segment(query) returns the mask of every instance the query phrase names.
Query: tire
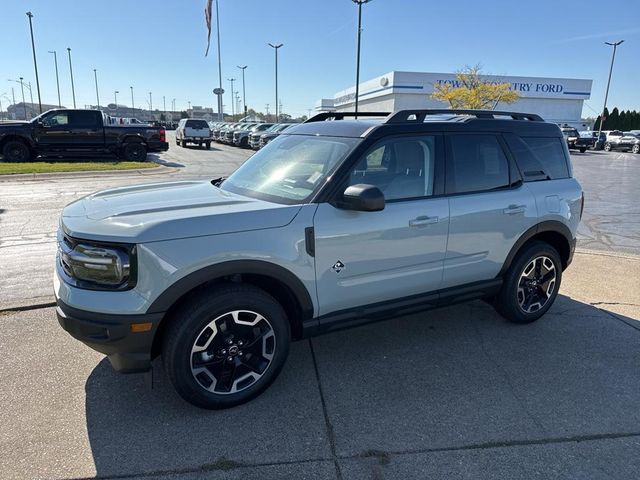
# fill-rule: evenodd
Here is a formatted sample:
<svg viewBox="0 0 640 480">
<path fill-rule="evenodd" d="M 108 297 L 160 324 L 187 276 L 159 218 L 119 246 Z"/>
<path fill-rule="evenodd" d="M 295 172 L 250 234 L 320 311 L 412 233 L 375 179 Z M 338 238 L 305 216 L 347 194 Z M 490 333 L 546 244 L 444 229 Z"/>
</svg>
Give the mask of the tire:
<svg viewBox="0 0 640 480">
<path fill-rule="evenodd" d="M 587 149 L 585 148 L 581 148 L 579 149 L 580 153 L 585 153 Z"/>
<path fill-rule="evenodd" d="M 26 162 L 34 160 L 34 156 L 31 151 L 31 150 L 27 144 L 19 140 L 9 140 L 4 146 L 2 151 L 5 162 Z"/>
<path fill-rule="evenodd" d="M 278 376 L 287 358 L 290 344 L 290 326 L 285 313 L 280 304 L 272 297 L 262 290 L 250 285 L 238 284 L 223 284 L 188 298 L 184 307 L 179 309 L 172 318 L 165 320 L 171 322 L 163 334 L 162 357 L 165 370 L 176 391 L 186 401 L 201 408 L 210 409 L 228 408 L 242 404 L 261 394 Z M 252 328 L 242 322 L 258 322 Z M 216 331 L 212 330 L 211 325 L 216 325 Z"/>
<path fill-rule="evenodd" d="M 146 148 L 142 143 L 136 142 L 131 142 L 125 144 L 122 151 L 122 156 L 125 160 L 130 161 L 137 161 L 139 162 L 146 161 L 146 157 L 147 153 Z"/>
<path fill-rule="evenodd" d="M 632 153 L 636 154 L 640 153 L 640 144 L 634 144 L 631 150 Z"/>
<path fill-rule="evenodd" d="M 207 150 L 210 150 L 211 146 L 211 142 L 205 142 L 205 146 Z"/>
<path fill-rule="evenodd" d="M 545 242 L 533 241 L 525 246 L 518 254 L 505 275 L 502 287 L 495 300 L 494 306 L 498 313 L 506 319 L 514 323 L 523 324 L 531 323 L 544 315 L 554 302 L 560 287 L 562 275 L 562 266 L 559 254 L 553 247 Z M 545 277 L 549 278 L 543 283 Z M 529 275 L 526 274 L 529 269 Z"/>
<path fill-rule="evenodd" d="M 607 142 L 608 143 L 605 143 L 604 147 L 604 151 L 607 151 L 608 152 L 612 150 L 612 148 L 611 144 Z"/>
</svg>

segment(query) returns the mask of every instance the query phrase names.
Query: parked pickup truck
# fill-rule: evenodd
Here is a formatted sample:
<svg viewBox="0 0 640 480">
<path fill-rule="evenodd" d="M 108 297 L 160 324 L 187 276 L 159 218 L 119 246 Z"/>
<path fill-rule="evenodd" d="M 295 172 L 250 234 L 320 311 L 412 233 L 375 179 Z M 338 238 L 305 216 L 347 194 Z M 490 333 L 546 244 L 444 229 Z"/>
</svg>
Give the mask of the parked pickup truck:
<svg viewBox="0 0 640 480">
<path fill-rule="evenodd" d="M 4 157 L 4 161 L 23 162 L 33 160 L 39 155 L 63 155 L 91 156 L 113 154 L 129 161 L 145 161 L 147 152 L 169 150 L 164 127 L 140 126 L 129 125 L 125 126 L 111 125 L 106 114 L 98 110 L 52 109 L 27 122 L 0 123 L 0 150 Z"/>
<path fill-rule="evenodd" d="M 593 145 L 593 139 L 580 136 L 577 129 L 569 127 L 561 127 L 562 134 L 566 141 L 568 146 L 569 150 L 579 150 L 582 154 Z"/>
</svg>

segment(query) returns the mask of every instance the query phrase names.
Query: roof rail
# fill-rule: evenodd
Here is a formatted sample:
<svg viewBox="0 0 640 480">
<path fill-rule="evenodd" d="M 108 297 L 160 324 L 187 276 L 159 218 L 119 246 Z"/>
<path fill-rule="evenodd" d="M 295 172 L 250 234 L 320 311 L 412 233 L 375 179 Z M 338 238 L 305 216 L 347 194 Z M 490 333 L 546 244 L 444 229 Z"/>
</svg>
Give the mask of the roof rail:
<svg viewBox="0 0 640 480">
<path fill-rule="evenodd" d="M 387 117 L 391 114 L 389 112 L 326 112 L 321 112 L 307 119 L 304 123 L 318 122 L 328 120 L 330 119 L 335 120 L 342 120 L 346 117 Z"/>
<path fill-rule="evenodd" d="M 385 123 L 394 123 L 415 122 L 420 123 L 424 122 L 425 118 L 430 115 L 469 115 L 481 119 L 495 119 L 496 116 L 510 117 L 515 120 L 544 121 L 539 115 L 535 114 L 486 110 L 460 109 L 410 109 L 396 112 L 389 116 Z"/>
</svg>

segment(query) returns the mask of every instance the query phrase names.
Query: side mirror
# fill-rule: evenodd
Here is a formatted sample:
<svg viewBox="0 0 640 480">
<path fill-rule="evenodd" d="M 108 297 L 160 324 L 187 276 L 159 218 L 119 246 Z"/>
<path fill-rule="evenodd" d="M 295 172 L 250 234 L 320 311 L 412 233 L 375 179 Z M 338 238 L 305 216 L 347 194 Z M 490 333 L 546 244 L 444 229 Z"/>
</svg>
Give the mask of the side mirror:
<svg viewBox="0 0 640 480">
<path fill-rule="evenodd" d="M 347 210 L 362 211 L 366 211 L 370 212 L 383 210 L 385 206 L 385 200 L 384 195 L 380 189 L 374 185 L 364 184 L 358 184 L 347 187 L 343 194 L 341 199 L 336 203 L 336 207 Z"/>
<path fill-rule="evenodd" d="M 42 120 L 38 120 L 36 123 L 37 127 L 42 128 L 44 128 L 44 124 Z"/>
</svg>

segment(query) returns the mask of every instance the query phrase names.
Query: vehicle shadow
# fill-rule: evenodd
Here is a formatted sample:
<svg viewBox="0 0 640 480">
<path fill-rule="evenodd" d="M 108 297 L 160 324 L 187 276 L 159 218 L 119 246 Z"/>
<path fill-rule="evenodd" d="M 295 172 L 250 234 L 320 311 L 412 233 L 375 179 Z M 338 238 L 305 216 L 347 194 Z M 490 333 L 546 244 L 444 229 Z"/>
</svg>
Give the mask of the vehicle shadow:
<svg viewBox="0 0 640 480">
<path fill-rule="evenodd" d="M 147 161 L 150 161 L 166 167 L 177 168 L 184 168 L 186 165 L 173 161 L 168 161 L 162 158 L 160 154 L 156 153 L 147 153 Z"/>
<path fill-rule="evenodd" d="M 289 462 L 330 457 L 322 404 L 326 404 L 338 451 L 357 458 L 365 451 L 403 451 L 482 444 L 640 431 L 640 382 L 637 320 L 620 316 L 561 295 L 551 310 L 539 321 L 529 325 L 513 325 L 500 318 L 488 305 L 479 301 L 408 316 L 314 338 L 312 355 L 309 341 L 296 342 L 281 376 L 263 395 L 242 406 L 223 411 L 205 411 L 191 406 L 178 397 L 156 361 L 152 390 L 142 377 L 115 374 L 106 360 L 100 362 L 86 381 L 86 423 L 97 476 L 139 475 L 184 470 L 189 472 L 233 468 L 241 464 Z M 316 374 L 322 379 L 323 400 L 319 393 Z"/>
</svg>

